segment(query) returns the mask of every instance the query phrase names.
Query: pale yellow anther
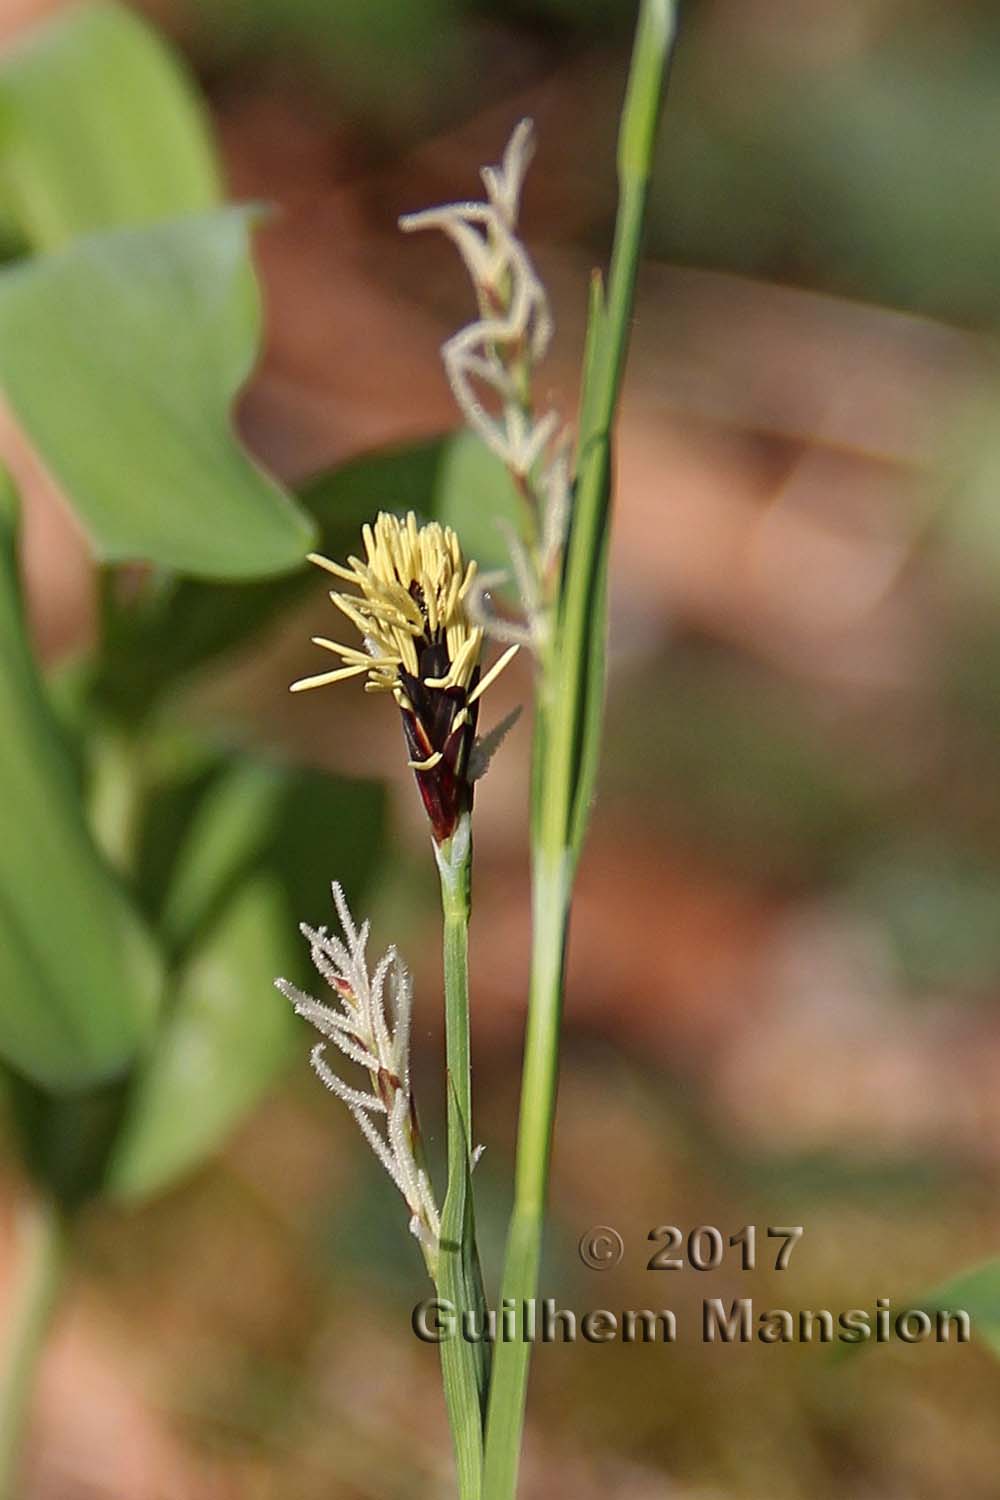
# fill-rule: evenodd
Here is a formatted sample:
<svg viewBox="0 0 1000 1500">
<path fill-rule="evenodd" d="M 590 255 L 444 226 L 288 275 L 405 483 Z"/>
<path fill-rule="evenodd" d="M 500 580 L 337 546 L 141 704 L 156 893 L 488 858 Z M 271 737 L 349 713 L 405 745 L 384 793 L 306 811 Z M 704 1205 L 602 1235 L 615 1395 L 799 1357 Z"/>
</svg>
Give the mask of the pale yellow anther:
<svg viewBox="0 0 1000 1500">
<path fill-rule="evenodd" d="M 321 674 L 297 680 L 290 685 L 290 692 L 298 692 L 326 685 L 355 676 L 367 671 L 367 665 L 351 666 Z"/>
<path fill-rule="evenodd" d="M 470 705 L 479 699 L 489 686 L 494 682 L 520 649 L 520 645 L 516 644 L 508 648 L 482 678 L 473 691 L 469 694 L 468 703 Z"/>
<path fill-rule="evenodd" d="M 339 654 L 344 662 L 358 665 L 367 670 L 371 665 L 371 658 L 364 652 L 351 647 L 347 647 L 323 637 L 311 637 L 312 643 L 322 648 Z"/>
<path fill-rule="evenodd" d="M 361 612 L 353 598 L 343 595 L 331 594 L 331 600 L 335 605 L 358 629 L 363 636 L 370 635 L 370 620 Z"/>
<path fill-rule="evenodd" d="M 416 771 L 426 771 L 431 769 L 439 763 L 443 757 L 441 751 L 436 751 L 425 760 L 421 761 L 407 760 L 408 767 Z"/>
<path fill-rule="evenodd" d="M 466 686 L 471 677 L 481 646 L 482 631 L 477 627 L 461 645 L 455 655 L 452 663 L 451 676 L 454 683 L 459 686 Z"/>
<path fill-rule="evenodd" d="M 419 665 L 412 637 L 407 634 L 400 637 L 400 648 L 402 659 L 402 664 L 411 676 L 417 676 L 419 669 Z"/>
<path fill-rule="evenodd" d="M 307 560 L 322 568 L 333 575 L 350 582 L 356 582 L 356 576 L 350 567 L 345 567 L 319 554 L 311 553 L 307 555 Z M 348 561 L 353 563 L 353 558 Z"/>
<path fill-rule="evenodd" d="M 418 641 L 445 646 L 448 671 L 423 681 L 430 690 L 467 689 L 479 664 L 484 632 L 469 616 L 465 602 L 477 573 L 476 562 L 464 562 L 458 537 L 452 528 L 433 522 L 421 526 L 412 511 L 403 519 L 384 512 L 362 528 L 365 558 L 350 557 L 345 566 L 313 553 L 309 559 L 339 579 L 352 584 L 357 593 L 330 592 L 331 601 L 361 634 L 366 650 L 344 645 L 324 637 L 313 638 L 316 645 L 339 656 L 344 666 L 293 684 L 296 691 L 364 674 L 366 691 L 393 693 L 402 710 L 415 711 L 400 679 L 401 670 L 415 677 L 419 675 Z M 515 653 L 509 650 L 470 695 L 470 702 L 478 698 Z M 464 727 L 470 719 L 461 709 L 453 727 Z M 414 768 L 431 769 L 439 757 L 432 757 Z"/>
</svg>

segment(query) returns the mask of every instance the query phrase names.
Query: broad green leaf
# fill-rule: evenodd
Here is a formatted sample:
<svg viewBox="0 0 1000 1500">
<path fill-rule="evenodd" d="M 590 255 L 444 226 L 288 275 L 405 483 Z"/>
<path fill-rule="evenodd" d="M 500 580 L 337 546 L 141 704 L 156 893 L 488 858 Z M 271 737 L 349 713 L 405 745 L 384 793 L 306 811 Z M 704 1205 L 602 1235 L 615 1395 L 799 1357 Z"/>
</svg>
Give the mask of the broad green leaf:
<svg viewBox="0 0 1000 1500">
<path fill-rule="evenodd" d="M 36 28 L 0 61 L 0 202 L 34 249 L 51 250 L 88 231 L 122 224 L 143 223 L 208 208 L 220 199 L 219 176 L 203 110 L 193 87 L 171 52 L 135 14 L 116 4 L 76 5 Z"/>
<path fill-rule="evenodd" d="M 85 825 L 73 768 L 53 722 L 24 633 L 15 554 L 15 495 L 6 480 L 0 493 L 0 776 L 4 802 L 3 831 L 0 840 L 0 1055 L 31 1080 L 53 1091 L 76 1091 L 113 1077 L 129 1064 L 152 1019 L 158 986 L 157 964 L 148 936 L 97 851 Z"/>
<path fill-rule="evenodd" d="M 305 986 L 319 984 L 298 929 L 298 921 L 328 922 L 330 879 L 340 879 L 356 909 L 383 851 L 384 795 L 379 785 L 241 761 L 213 780 L 194 811 L 184 843 L 173 864 L 161 912 L 165 939 L 180 963 L 173 1006 L 137 1084 L 109 1177 L 111 1192 L 132 1199 L 160 1191 L 208 1157 L 259 1099 L 288 1058 L 288 1036 L 294 1035 L 293 1012 L 273 988 L 274 977 L 286 976 Z"/>
<path fill-rule="evenodd" d="M 78 512 L 98 555 L 105 560 L 147 559 L 163 567 L 202 576 L 233 578 L 279 573 L 298 565 L 314 539 L 309 520 L 247 454 L 233 436 L 229 406 L 253 365 L 259 334 L 259 305 L 249 252 L 249 211 L 230 209 L 141 229 L 127 228 L 81 238 L 63 251 L 9 268 L 0 275 L 0 383 L 20 422 Z"/>
<path fill-rule="evenodd" d="M 285 906 L 277 879 L 265 872 L 241 887 L 205 942 L 181 973 L 175 1002 L 147 1067 L 140 1075 L 109 1174 L 110 1189 L 117 1195 L 131 1199 L 159 1191 L 202 1160 L 252 1107 L 288 1057 L 294 1030 L 294 1012 L 269 982 L 289 940 Z"/>
</svg>

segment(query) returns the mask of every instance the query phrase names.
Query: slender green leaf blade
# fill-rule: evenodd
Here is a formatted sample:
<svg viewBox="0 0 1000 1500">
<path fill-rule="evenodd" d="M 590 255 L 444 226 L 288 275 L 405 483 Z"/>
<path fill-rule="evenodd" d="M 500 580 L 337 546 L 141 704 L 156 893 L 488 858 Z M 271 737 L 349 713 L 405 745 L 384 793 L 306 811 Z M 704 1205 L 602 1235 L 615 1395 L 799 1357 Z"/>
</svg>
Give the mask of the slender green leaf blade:
<svg viewBox="0 0 1000 1500">
<path fill-rule="evenodd" d="M 258 297 L 249 254 L 249 211 L 232 209 L 140 229 L 128 228 L 80 238 L 67 250 L 10 268 L 0 275 L 0 382 L 22 426 L 76 508 L 99 556 L 108 561 L 142 558 L 183 573 L 224 578 L 268 575 L 295 567 L 314 540 L 311 522 L 234 439 L 229 406 L 254 363 L 259 331 Z"/>
<path fill-rule="evenodd" d="M 31 31 L 23 42 L 0 61 L 0 201 L 34 249 L 58 249 L 78 234 L 113 225 L 147 222 L 208 208 L 220 199 L 219 176 L 204 113 L 195 91 L 179 63 L 150 27 L 124 7 L 111 3 L 74 6 Z"/>
<path fill-rule="evenodd" d="M 595 613 L 603 616 L 610 482 L 610 445 L 630 329 L 645 206 L 662 85 L 672 46 L 675 10 L 671 0 L 642 0 L 619 136 L 619 199 L 606 305 L 593 290 L 576 484 L 554 642 L 544 662 L 540 703 L 548 722 L 534 744 L 545 760 L 533 781 L 534 911 L 532 986 L 523 1075 L 522 1111 L 517 1150 L 517 1182 L 502 1283 L 503 1294 L 527 1299 L 536 1295 L 552 1135 L 568 900 L 596 764 L 594 729 L 600 701 L 586 656 L 595 646 Z M 516 1491 L 530 1349 L 514 1340 L 497 1346 L 489 1398 L 484 1459 L 484 1500 L 513 1500 Z M 597 673 L 603 683 L 603 657 Z"/>
<path fill-rule="evenodd" d="M 599 770 L 606 687 L 607 609 L 608 578 L 607 561 L 608 536 L 606 529 L 600 540 L 591 602 L 587 648 L 584 655 L 583 667 L 586 679 L 582 690 L 583 706 L 573 788 L 568 844 L 573 859 L 578 861 L 587 829 Z"/>
<path fill-rule="evenodd" d="M 579 666 L 583 680 L 581 690 L 583 702 L 575 767 L 568 843 L 573 859 L 579 859 L 587 827 L 599 766 L 606 684 L 606 667 L 610 464 L 609 446 L 593 428 L 595 408 L 598 404 L 598 367 L 603 343 L 605 310 L 603 280 L 597 272 L 592 276 L 581 394 L 581 445 L 578 459 L 577 484 L 590 465 L 598 466 L 604 490 L 600 525 L 594 541 L 593 579 L 589 593 L 589 614 L 586 645 Z"/>
<path fill-rule="evenodd" d="M 72 766 L 52 719 L 24 633 L 15 554 L 15 496 L 5 479 L 0 494 L 0 782 L 4 797 L 3 831 L 0 837 L 0 1055 L 31 1080 L 53 1091 L 76 1091 L 111 1078 L 127 1066 L 151 1023 L 160 979 L 152 944 L 94 845 L 86 828 Z"/>
</svg>

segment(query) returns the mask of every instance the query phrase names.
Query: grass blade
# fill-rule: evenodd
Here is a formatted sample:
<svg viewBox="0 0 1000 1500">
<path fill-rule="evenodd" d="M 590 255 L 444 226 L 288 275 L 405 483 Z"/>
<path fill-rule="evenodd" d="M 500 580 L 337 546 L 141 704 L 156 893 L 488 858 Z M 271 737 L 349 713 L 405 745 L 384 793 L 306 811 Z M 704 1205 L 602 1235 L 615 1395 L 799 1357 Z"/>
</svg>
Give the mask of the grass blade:
<svg viewBox="0 0 1000 1500">
<path fill-rule="evenodd" d="M 619 203 L 606 306 L 596 286 L 592 295 L 582 396 L 575 493 L 554 637 L 543 663 L 535 750 L 540 759 L 533 772 L 533 949 L 515 1180 L 515 1193 L 501 1295 L 519 1306 L 537 1294 L 555 1104 L 565 949 L 574 869 L 585 829 L 598 758 L 604 681 L 607 549 L 611 488 L 611 439 L 628 342 L 649 179 L 663 82 L 674 33 L 674 8 L 669 0 L 642 0 L 619 138 Z M 487 1418 L 483 1493 L 486 1500 L 513 1500 L 516 1492 L 530 1349 L 524 1342 L 497 1345 Z"/>
</svg>

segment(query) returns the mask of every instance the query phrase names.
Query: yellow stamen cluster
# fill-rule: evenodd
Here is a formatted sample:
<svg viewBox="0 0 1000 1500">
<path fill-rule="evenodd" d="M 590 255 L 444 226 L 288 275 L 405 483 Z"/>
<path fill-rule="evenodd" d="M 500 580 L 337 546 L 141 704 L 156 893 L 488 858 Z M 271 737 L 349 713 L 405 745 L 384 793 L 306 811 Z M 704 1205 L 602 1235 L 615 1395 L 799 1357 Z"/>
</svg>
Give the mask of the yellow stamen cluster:
<svg viewBox="0 0 1000 1500">
<path fill-rule="evenodd" d="M 309 560 L 357 588 L 360 594 L 330 593 L 331 600 L 362 634 L 365 651 L 316 636 L 313 643 L 340 656 L 342 667 L 292 683 L 292 691 L 299 691 L 366 674 L 365 691 L 392 692 L 401 709 L 414 711 L 399 673 L 401 669 L 419 678 L 418 644 L 445 643 L 449 670 L 442 676 L 421 679 L 431 689 L 461 688 L 467 690 L 480 658 L 484 631 L 469 616 L 466 603 L 476 572 L 476 562 L 464 563 L 457 535 L 451 528 L 434 522 L 419 527 L 413 511 L 404 520 L 383 511 L 362 533 L 367 561 L 351 556 L 346 567 L 314 553 Z M 474 703 L 514 653 L 508 650 L 469 695 L 467 703 Z"/>
</svg>

